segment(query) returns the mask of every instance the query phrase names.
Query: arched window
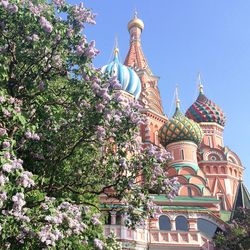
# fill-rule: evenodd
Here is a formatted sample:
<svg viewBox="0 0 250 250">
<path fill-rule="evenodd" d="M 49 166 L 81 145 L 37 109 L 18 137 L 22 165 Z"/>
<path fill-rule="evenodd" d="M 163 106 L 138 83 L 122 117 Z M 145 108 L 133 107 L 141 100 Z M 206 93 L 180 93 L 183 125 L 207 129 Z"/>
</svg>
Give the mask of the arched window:
<svg viewBox="0 0 250 250">
<path fill-rule="evenodd" d="M 160 230 L 170 231 L 171 229 L 171 224 L 170 219 L 165 215 L 163 215 L 159 217 L 159 226 Z"/>
<path fill-rule="evenodd" d="M 183 216 L 178 216 L 176 219 L 176 230 L 187 231 L 188 231 L 188 223 L 187 219 Z"/>
<path fill-rule="evenodd" d="M 206 236 L 210 238 L 213 238 L 214 235 L 217 230 L 219 229 L 216 224 L 213 223 L 207 220 L 203 219 L 198 219 L 197 223 L 198 227 L 198 230 Z"/>
</svg>

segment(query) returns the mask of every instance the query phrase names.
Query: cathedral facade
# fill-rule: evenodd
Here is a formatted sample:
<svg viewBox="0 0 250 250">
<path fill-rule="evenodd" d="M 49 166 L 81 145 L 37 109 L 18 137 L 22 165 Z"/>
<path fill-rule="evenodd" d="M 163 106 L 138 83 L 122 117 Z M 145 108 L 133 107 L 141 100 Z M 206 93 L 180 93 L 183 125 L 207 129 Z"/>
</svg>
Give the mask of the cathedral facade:
<svg viewBox="0 0 250 250">
<path fill-rule="evenodd" d="M 155 195 L 153 199 L 156 204 L 161 207 L 162 213 L 156 218 L 152 218 L 146 222 L 145 226 L 134 230 L 124 227 L 123 218 L 119 217 L 116 211 L 112 211 L 110 223 L 104 227 L 107 235 L 112 231 L 123 244 L 123 249 L 149 250 L 172 249 L 214 249 L 212 238 L 217 231 L 225 231 L 236 207 L 248 206 L 250 199 L 248 191 L 242 182 L 244 168 L 238 156 L 231 149 L 224 145 L 223 132 L 226 119 L 222 109 L 204 94 L 202 82 L 199 78 L 199 93 L 197 99 L 188 109 L 185 114 L 180 111 L 180 101 L 176 93 L 176 109 L 173 117 L 168 117 L 164 114 L 158 84 L 158 77 L 154 75 L 144 55 L 141 44 L 141 35 L 144 28 L 144 22 L 136 16 L 128 23 L 128 29 L 130 36 L 130 43 L 129 50 L 124 63 L 120 63 L 118 57 L 119 52 L 116 47 L 114 59 L 110 64 L 103 67 L 104 72 L 112 72 L 117 75 L 118 80 L 125 83 L 124 90 L 139 99 L 143 107 L 143 112 L 147 117 L 147 123 L 140 128 L 142 141 L 145 147 L 151 143 L 165 148 L 172 154 L 173 158 L 167 167 L 168 177 L 177 177 L 180 184 L 178 196 L 171 201 L 163 195 Z"/>
</svg>

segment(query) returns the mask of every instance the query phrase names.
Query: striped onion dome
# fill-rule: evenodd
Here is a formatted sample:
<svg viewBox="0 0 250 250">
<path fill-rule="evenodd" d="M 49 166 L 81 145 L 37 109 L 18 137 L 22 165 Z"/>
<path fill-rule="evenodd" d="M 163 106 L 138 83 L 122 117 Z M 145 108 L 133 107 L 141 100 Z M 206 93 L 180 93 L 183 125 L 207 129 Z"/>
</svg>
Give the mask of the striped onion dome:
<svg viewBox="0 0 250 250">
<path fill-rule="evenodd" d="M 141 91 L 141 82 L 136 72 L 131 68 L 122 64 L 119 60 L 118 57 L 119 51 L 117 47 L 114 51 L 114 57 L 113 61 L 109 64 L 102 67 L 102 72 L 105 73 L 109 74 L 111 76 L 116 76 L 118 80 L 121 84 L 122 85 L 122 89 L 126 91 L 135 96 L 136 99 L 138 99 L 140 95 Z"/>
<path fill-rule="evenodd" d="M 206 97 L 203 92 L 203 87 L 200 83 L 200 92 L 198 97 L 194 103 L 190 106 L 186 112 L 186 116 L 196 122 L 214 122 L 224 127 L 225 125 L 226 118 L 224 113 L 220 107 Z"/>
<path fill-rule="evenodd" d="M 176 110 L 172 118 L 173 119 L 168 120 L 161 128 L 159 132 L 159 138 L 162 145 L 165 146 L 173 142 L 186 141 L 191 141 L 197 144 L 198 146 L 201 142 L 203 137 L 203 132 L 199 124 L 188 118 L 180 111 L 179 105 L 177 105 Z"/>
</svg>

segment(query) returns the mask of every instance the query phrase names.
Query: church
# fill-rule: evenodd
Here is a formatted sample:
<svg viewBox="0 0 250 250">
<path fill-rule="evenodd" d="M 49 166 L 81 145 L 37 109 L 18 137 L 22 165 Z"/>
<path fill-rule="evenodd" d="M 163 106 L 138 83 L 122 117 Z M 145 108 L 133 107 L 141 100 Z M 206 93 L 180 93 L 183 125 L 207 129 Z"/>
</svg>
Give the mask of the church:
<svg viewBox="0 0 250 250">
<path fill-rule="evenodd" d="M 145 222 L 145 226 L 133 230 L 125 227 L 123 220 L 116 211 L 112 211 L 110 215 L 111 219 L 109 224 L 105 225 L 105 233 L 114 232 L 122 243 L 123 249 L 149 250 L 159 250 L 163 249 L 176 250 L 214 249 L 213 237 L 216 232 L 226 230 L 229 221 L 234 218 L 234 210 L 239 207 L 250 207 L 250 195 L 242 181 L 244 168 L 237 154 L 224 144 L 223 130 L 226 124 L 226 118 L 222 109 L 213 101 L 208 98 L 204 92 L 201 79 L 199 76 L 199 93 L 196 100 L 191 104 L 186 113 L 182 113 L 180 107 L 181 103 L 176 92 L 176 109 L 173 117 L 168 117 L 164 114 L 158 84 L 159 78 L 155 76 L 146 59 L 141 44 L 141 37 L 144 27 L 144 23 L 135 13 L 134 17 L 128 24 L 130 39 L 129 49 L 124 64 L 119 61 L 119 49 L 115 48 L 113 61 L 102 68 L 103 72 L 110 73 L 117 76 L 125 91 L 138 100 L 143 106 L 143 112 L 147 118 L 147 123 L 140 128 L 141 138 L 145 147 L 151 143 L 160 147 L 164 147 L 172 154 L 173 158 L 167 167 L 169 177 L 177 177 L 180 184 L 178 194 L 171 202 L 165 195 L 157 195 L 153 196 L 154 203 L 161 207 L 162 213 L 156 218 L 152 218 Z"/>
</svg>

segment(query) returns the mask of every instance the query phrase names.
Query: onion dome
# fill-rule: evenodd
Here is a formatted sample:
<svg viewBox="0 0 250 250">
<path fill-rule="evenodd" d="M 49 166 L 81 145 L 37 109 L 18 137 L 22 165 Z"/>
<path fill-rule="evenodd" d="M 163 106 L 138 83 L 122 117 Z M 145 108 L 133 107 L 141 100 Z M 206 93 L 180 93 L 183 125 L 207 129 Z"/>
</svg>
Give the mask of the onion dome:
<svg viewBox="0 0 250 250">
<path fill-rule="evenodd" d="M 226 119 L 225 115 L 221 108 L 213 102 L 206 97 L 203 92 L 203 86 L 201 82 L 199 84 L 199 95 L 197 99 L 189 108 L 186 113 L 186 116 L 196 122 L 214 122 L 224 127 Z"/>
<path fill-rule="evenodd" d="M 135 96 L 136 99 L 138 99 L 140 95 L 141 89 L 141 82 L 136 72 L 131 68 L 120 63 L 119 58 L 118 60 L 119 49 L 115 47 L 114 53 L 114 57 L 113 61 L 109 64 L 102 67 L 102 69 L 101 69 L 103 73 L 106 73 L 111 76 L 116 76 L 118 80 L 122 86 L 122 89 L 126 91 Z"/>
<path fill-rule="evenodd" d="M 201 143 L 203 136 L 203 132 L 199 124 L 188 118 L 180 111 L 180 102 L 177 96 L 176 103 L 176 110 L 172 118 L 173 119 L 168 120 L 162 127 L 159 132 L 159 138 L 162 145 L 165 146 L 173 142 L 186 141 L 191 141 L 198 145 Z"/>
<path fill-rule="evenodd" d="M 142 31 L 144 28 L 144 24 L 142 20 L 137 17 L 137 12 L 135 11 L 134 17 L 128 24 L 128 30 L 129 30 L 133 27 L 137 27 L 141 29 Z"/>
</svg>

